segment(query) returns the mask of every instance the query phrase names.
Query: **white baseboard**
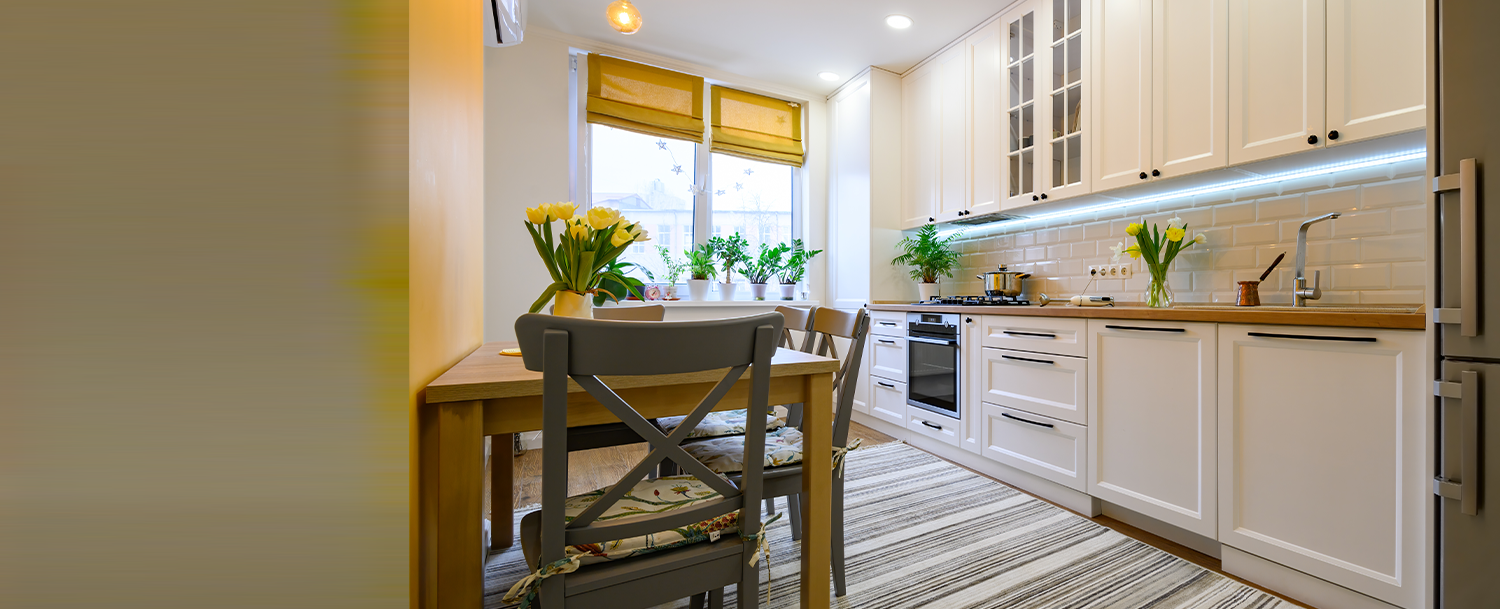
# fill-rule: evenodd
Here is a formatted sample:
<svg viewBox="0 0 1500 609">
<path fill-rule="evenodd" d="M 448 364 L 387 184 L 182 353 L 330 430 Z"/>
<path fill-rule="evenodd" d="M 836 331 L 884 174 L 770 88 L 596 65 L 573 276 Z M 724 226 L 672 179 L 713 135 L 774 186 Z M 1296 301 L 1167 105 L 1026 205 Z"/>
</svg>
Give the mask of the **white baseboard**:
<svg viewBox="0 0 1500 609">
<path fill-rule="evenodd" d="M 1222 544 L 1216 540 L 1175 526 L 1102 500 L 1102 515 L 1187 547 L 1215 558 L 1222 558 Z"/>
<path fill-rule="evenodd" d="M 1307 574 L 1229 546 L 1225 544 L 1222 548 L 1222 571 L 1315 607 L 1334 609 L 1396 609 L 1395 606 Z"/>
</svg>

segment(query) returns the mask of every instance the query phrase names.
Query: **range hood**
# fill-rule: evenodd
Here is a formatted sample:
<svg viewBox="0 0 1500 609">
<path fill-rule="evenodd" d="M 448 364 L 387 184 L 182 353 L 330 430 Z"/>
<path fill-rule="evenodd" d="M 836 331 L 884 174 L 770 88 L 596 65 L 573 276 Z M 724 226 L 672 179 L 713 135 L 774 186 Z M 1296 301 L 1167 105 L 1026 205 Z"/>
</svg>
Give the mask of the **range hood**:
<svg viewBox="0 0 1500 609">
<path fill-rule="evenodd" d="M 1006 221 L 1025 219 L 1029 216 L 996 212 L 979 216 L 969 217 L 964 217 L 960 219 L 952 220 L 949 224 L 962 225 L 980 225 Z"/>
</svg>

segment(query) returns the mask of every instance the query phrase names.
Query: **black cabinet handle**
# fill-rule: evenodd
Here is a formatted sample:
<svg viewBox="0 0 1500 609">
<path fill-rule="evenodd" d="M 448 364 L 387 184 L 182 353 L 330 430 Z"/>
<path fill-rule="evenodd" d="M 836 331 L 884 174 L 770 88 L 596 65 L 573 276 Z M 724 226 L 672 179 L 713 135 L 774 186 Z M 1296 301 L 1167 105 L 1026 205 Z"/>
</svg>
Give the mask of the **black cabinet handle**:
<svg viewBox="0 0 1500 609">
<path fill-rule="evenodd" d="M 973 323 L 973 321 L 971 317 L 966 317 L 965 319 L 965 323 Z"/>
<path fill-rule="evenodd" d="M 925 420 L 919 421 L 924 425 L 934 429 L 941 430 L 943 429 L 942 426 L 931 423 Z"/>
<path fill-rule="evenodd" d="M 935 218 L 933 217 L 929 217 L 929 222 L 935 222 Z"/>
<path fill-rule="evenodd" d="M 1378 339 L 1374 337 L 1354 337 L 1336 336 L 1302 335 L 1271 333 L 1253 332 L 1249 332 L 1247 336 L 1262 338 L 1271 338 L 1344 342 L 1364 342 L 1371 343 L 1378 342 Z"/>
<path fill-rule="evenodd" d="M 1309 135 L 1307 139 L 1308 144 L 1312 145 L 1316 145 L 1318 143 L 1319 139 L 1317 135 Z"/>
<path fill-rule="evenodd" d="M 1160 170 L 1154 169 L 1150 172 L 1153 177 L 1158 177 L 1161 175 L 1159 171 Z"/>
<path fill-rule="evenodd" d="M 1336 130 L 1331 130 L 1328 134 L 1328 140 L 1335 140 L 1339 139 L 1339 132 Z"/>
<path fill-rule="evenodd" d="M 1055 361 L 1020 357 L 1001 354 L 1002 359 L 1007 359 L 1049 365 L 1055 365 Z"/>
<path fill-rule="evenodd" d="M 876 323 L 880 325 L 891 327 L 896 327 L 897 323 L 890 321 L 881 321 Z"/>
<path fill-rule="evenodd" d="M 1043 200 L 1048 199 L 1047 194 L 1044 193 L 1040 195 L 1040 198 Z"/>
<path fill-rule="evenodd" d="M 1185 333 L 1187 329 L 1179 328 L 1166 328 L 1144 327 L 1130 326 L 1110 325 L 1106 325 L 1106 329 L 1141 331 L 1164 332 L 1181 333 Z"/>
<path fill-rule="evenodd" d="M 1139 179 L 1144 180 L 1148 179 L 1148 174 L 1144 172 L 1139 173 Z"/>
<path fill-rule="evenodd" d="M 888 388 L 894 389 L 895 387 L 894 385 L 882 382 L 877 381 L 877 385 Z"/>
<path fill-rule="evenodd" d="M 1037 195 L 1033 195 L 1033 201 L 1035 201 L 1039 200 L 1039 197 Z"/>
<path fill-rule="evenodd" d="M 1014 336 L 1037 337 L 1056 339 L 1056 335 L 1048 333 L 1040 333 L 1016 331 L 1003 331 L 1004 334 Z"/>
<path fill-rule="evenodd" d="M 886 344 L 890 344 L 894 345 L 895 341 L 893 340 L 877 339 L 877 342 Z"/>
<path fill-rule="evenodd" d="M 1029 420 L 1014 416 L 1007 413 L 1001 413 L 1002 416 L 1013 420 L 1033 425 L 1052 429 L 1056 427 L 1052 424 L 1044 423 Z"/>
</svg>

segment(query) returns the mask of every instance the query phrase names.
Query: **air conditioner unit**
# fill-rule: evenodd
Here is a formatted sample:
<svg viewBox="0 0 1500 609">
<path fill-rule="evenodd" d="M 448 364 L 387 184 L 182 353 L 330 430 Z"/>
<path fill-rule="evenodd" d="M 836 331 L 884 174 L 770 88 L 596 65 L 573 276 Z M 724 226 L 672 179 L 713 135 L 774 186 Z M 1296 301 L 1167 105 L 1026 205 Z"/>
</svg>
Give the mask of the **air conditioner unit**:
<svg viewBox="0 0 1500 609">
<path fill-rule="evenodd" d="M 511 46 L 522 42 L 526 18 L 526 0 L 480 0 L 484 3 L 485 17 L 485 45 L 499 47 Z"/>
</svg>

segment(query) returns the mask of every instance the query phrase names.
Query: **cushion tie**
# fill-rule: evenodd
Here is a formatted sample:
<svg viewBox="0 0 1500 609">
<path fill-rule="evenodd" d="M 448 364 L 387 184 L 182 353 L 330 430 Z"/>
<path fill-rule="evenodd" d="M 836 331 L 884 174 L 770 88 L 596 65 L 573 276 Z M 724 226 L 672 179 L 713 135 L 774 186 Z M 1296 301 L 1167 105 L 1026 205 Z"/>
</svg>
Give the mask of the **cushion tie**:
<svg viewBox="0 0 1500 609">
<path fill-rule="evenodd" d="M 538 594 L 543 580 L 554 575 L 576 571 L 580 565 L 579 561 L 585 556 L 581 554 L 577 554 L 551 563 L 540 568 L 534 573 L 528 575 L 513 586 L 502 600 L 507 603 L 515 602 L 520 599 L 520 609 L 528 609 L 535 600 Z"/>
<path fill-rule="evenodd" d="M 843 467 L 847 453 L 858 448 L 861 445 L 862 439 L 857 438 L 846 447 L 833 447 L 833 470 L 838 478 L 842 479 L 843 475 Z"/>
<path fill-rule="evenodd" d="M 760 531 L 756 534 L 747 536 L 741 534 L 743 538 L 755 543 L 757 548 L 749 560 L 749 565 L 756 566 L 762 554 L 764 554 L 767 567 L 767 579 L 766 606 L 769 607 L 772 593 L 771 586 L 770 548 L 766 532 L 767 525 L 775 522 L 782 517 L 782 513 L 776 513 L 773 517 L 761 523 Z"/>
</svg>

